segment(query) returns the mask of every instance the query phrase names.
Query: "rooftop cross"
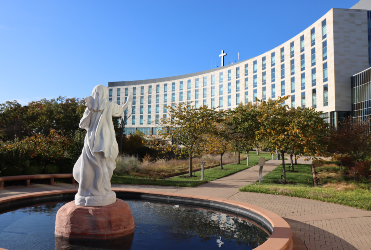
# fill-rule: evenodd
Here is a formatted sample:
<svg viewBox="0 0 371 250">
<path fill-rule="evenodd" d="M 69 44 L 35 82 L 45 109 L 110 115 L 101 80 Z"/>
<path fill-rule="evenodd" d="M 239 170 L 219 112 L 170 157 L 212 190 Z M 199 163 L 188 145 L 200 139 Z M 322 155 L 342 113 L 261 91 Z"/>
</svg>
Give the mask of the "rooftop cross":
<svg viewBox="0 0 371 250">
<path fill-rule="evenodd" d="M 221 53 L 219 56 L 220 58 L 221 56 L 221 65 L 223 68 L 224 64 L 224 56 L 228 55 L 227 54 L 226 52 L 225 54 L 223 49 Z"/>
</svg>

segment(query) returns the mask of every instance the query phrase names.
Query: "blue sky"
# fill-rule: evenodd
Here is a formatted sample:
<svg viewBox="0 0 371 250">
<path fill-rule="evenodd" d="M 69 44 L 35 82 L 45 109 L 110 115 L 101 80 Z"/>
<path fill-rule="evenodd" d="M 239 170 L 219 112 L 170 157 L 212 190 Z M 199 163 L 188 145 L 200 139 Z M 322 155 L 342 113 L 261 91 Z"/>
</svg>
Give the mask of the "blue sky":
<svg viewBox="0 0 371 250">
<path fill-rule="evenodd" d="M 239 52 L 241 61 L 261 54 L 283 43 L 304 30 L 332 8 L 350 8 L 359 0 L 287 0 L 283 1 L 271 0 L 253 0 L 205 1 L 201 0 L 167 1 L 158 0 L 116 1 L 81 0 L 77 1 L 0 0 L 0 103 L 10 100 L 16 100 L 25 106 L 30 101 L 61 96 L 84 98 L 90 94 L 94 86 L 99 84 L 106 85 L 111 81 L 138 80 L 172 76 L 203 71 L 220 64 L 219 54 L 223 48 L 228 55 L 224 58 L 226 63 L 236 60 Z"/>
</svg>

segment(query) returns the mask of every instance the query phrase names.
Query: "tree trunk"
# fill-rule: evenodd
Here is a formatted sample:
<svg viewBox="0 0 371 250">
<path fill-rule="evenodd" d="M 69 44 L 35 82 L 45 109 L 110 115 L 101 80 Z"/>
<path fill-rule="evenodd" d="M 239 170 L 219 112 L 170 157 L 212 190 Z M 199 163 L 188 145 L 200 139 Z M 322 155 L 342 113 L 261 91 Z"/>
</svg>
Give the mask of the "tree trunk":
<svg viewBox="0 0 371 250">
<path fill-rule="evenodd" d="M 341 159 L 340 172 L 342 169 L 342 165 L 343 155 L 341 153 Z"/>
<path fill-rule="evenodd" d="M 293 156 L 294 155 L 290 154 L 290 162 L 291 166 L 290 164 L 290 170 L 293 171 L 294 171 L 293 160 Z"/>
<path fill-rule="evenodd" d="M 222 170 L 223 168 L 223 160 L 222 162 L 223 153 L 221 153 L 220 156 L 220 166 Z"/>
<path fill-rule="evenodd" d="M 256 147 L 256 151 L 257 155 L 259 155 L 259 151 L 258 147 Z"/>
<path fill-rule="evenodd" d="M 192 155 L 190 152 L 189 157 L 189 177 L 192 177 Z"/>
<path fill-rule="evenodd" d="M 297 165 L 297 155 L 294 155 L 295 159 L 295 165 Z"/>
<path fill-rule="evenodd" d="M 238 151 L 238 165 L 240 165 L 240 151 Z"/>
<path fill-rule="evenodd" d="M 356 182 L 356 170 L 357 160 L 355 160 L 354 174 L 354 182 Z"/>
<path fill-rule="evenodd" d="M 286 182 L 286 175 L 285 166 L 284 153 L 283 152 L 281 153 L 282 159 L 282 164 L 283 170 L 283 174 L 282 177 L 283 175 L 282 180 L 284 182 Z"/>
<path fill-rule="evenodd" d="M 314 164 L 312 162 L 311 166 L 313 179 L 313 186 L 316 187 L 317 187 L 318 183 L 318 178 L 317 178 Z"/>
</svg>

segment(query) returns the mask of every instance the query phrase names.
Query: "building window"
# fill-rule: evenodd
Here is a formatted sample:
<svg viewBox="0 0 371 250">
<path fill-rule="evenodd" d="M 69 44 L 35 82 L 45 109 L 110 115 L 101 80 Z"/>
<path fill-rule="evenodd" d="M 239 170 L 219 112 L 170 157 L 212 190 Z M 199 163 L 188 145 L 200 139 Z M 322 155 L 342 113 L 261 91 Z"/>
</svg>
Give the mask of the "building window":
<svg viewBox="0 0 371 250">
<path fill-rule="evenodd" d="M 236 67 L 236 79 L 239 79 L 240 77 L 240 67 Z"/>
<path fill-rule="evenodd" d="M 290 63 L 291 67 L 291 75 L 294 75 L 295 73 L 295 68 L 294 59 L 292 59 Z"/>
<path fill-rule="evenodd" d="M 246 77 L 245 80 L 245 90 L 249 89 L 248 88 L 248 77 Z"/>
<path fill-rule="evenodd" d="M 301 92 L 301 108 L 305 108 L 306 107 L 305 92 Z"/>
<path fill-rule="evenodd" d="M 236 95 L 236 105 L 239 105 L 240 103 L 240 95 L 238 92 Z"/>
<path fill-rule="evenodd" d="M 312 90 L 312 106 L 313 108 L 317 108 L 317 93 L 315 88 L 313 89 Z"/>
<path fill-rule="evenodd" d="M 136 109 L 135 106 L 132 106 L 132 114 L 135 114 L 136 113 Z"/>
<path fill-rule="evenodd" d="M 199 107 L 199 101 L 197 99 L 195 102 L 195 108 L 198 109 Z"/>
<path fill-rule="evenodd" d="M 167 105 L 164 105 L 163 108 L 163 113 L 166 114 L 167 112 Z"/>
<path fill-rule="evenodd" d="M 311 46 L 314 46 L 315 44 L 315 28 L 312 28 L 311 31 Z"/>
<path fill-rule="evenodd" d="M 175 93 L 172 93 L 172 102 L 175 102 Z"/>
<path fill-rule="evenodd" d="M 245 64 L 245 76 L 248 76 L 248 64 Z"/>
<path fill-rule="evenodd" d="M 257 73 L 257 61 L 256 59 L 253 63 L 253 73 Z"/>
<path fill-rule="evenodd" d="M 214 85 L 215 83 L 215 74 L 213 74 L 211 78 L 211 85 Z"/>
<path fill-rule="evenodd" d="M 316 58 L 315 51 L 315 47 L 311 49 L 311 66 L 315 66 L 316 64 Z"/>
<path fill-rule="evenodd" d="M 164 86 L 164 93 L 168 92 L 167 91 L 167 83 L 165 83 Z"/>
<path fill-rule="evenodd" d="M 179 90 L 182 91 L 183 89 L 183 81 L 180 81 L 180 86 Z"/>
<path fill-rule="evenodd" d="M 317 107 L 316 91 L 316 88 L 315 88 L 313 89 L 312 90 L 312 107 L 315 108 Z"/>
<path fill-rule="evenodd" d="M 163 114 L 163 120 L 166 121 L 167 117 L 167 115 L 165 114 Z"/>
<path fill-rule="evenodd" d="M 220 84 L 219 89 L 219 95 L 223 95 L 223 84 Z"/>
<path fill-rule="evenodd" d="M 144 96 L 140 96 L 140 104 L 144 104 Z"/>
<path fill-rule="evenodd" d="M 156 95 L 156 103 L 159 103 L 159 95 Z"/>
<path fill-rule="evenodd" d="M 291 108 L 295 108 L 295 95 L 291 95 Z"/>
<path fill-rule="evenodd" d="M 328 84 L 326 84 L 324 85 L 323 94 L 323 99 L 324 103 L 323 106 L 328 106 Z"/>
<path fill-rule="evenodd" d="M 187 99 L 188 101 L 191 100 L 191 90 L 188 90 L 187 93 Z"/>
<path fill-rule="evenodd" d="M 187 84 L 187 88 L 190 89 L 191 89 L 192 85 L 191 87 L 191 80 L 188 80 Z"/>
<path fill-rule="evenodd" d="M 304 52 L 304 36 L 303 34 L 300 38 L 300 53 L 303 52 Z"/>
<path fill-rule="evenodd" d="M 220 75 L 219 79 L 220 78 L 219 82 L 222 83 L 223 83 L 223 72 L 220 72 L 219 77 Z"/>
<path fill-rule="evenodd" d="M 144 95 L 144 86 L 141 86 L 141 95 Z"/>
<path fill-rule="evenodd" d="M 215 98 L 211 98 L 211 108 L 215 108 Z"/>
<path fill-rule="evenodd" d="M 291 93 L 295 93 L 295 77 L 292 77 L 291 80 Z"/>
<path fill-rule="evenodd" d="M 240 90 L 240 80 L 236 80 L 236 92 L 239 92 Z"/>
<path fill-rule="evenodd" d="M 327 63 L 326 61 L 323 65 L 323 82 L 327 82 L 328 80 L 328 72 Z"/>
<path fill-rule="evenodd" d="M 285 77 L 285 68 L 284 64 L 281 64 L 281 79 L 284 79 Z"/>
<path fill-rule="evenodd" d="M 112 97 L 113 90 L 111 89 L 109 89 L 109 97 Z"/>
<path fill-rule="evenodd" d="M 228 70 L 228 81 L 232 80 L 231 79 L 231 70 Z"/>
<path fill-rule="evenodd" d="M 254 75 L 253 78 L 253 87 L 256 88 L 257 86 L 257 75 Z"/>
<path fill-rule="evenodd" d="M 140 114 L 143 114 L 144 113 L 143 109 L 143 105 L 140 105 Z"/>
<path fill-rule="evenodd" d="M 207 88 L 203 88 L 203 98 L 207 98 Z"/>
<path fill-rule="evenodd" d="M 128 88 L 125 88 L 125 96 L 128 96 Z"/>
<path fill-rule="evenodd" d="M 132 125 L 135 125 L 135 115 L 132 115 Z"/>
<path fill-rule="evenodd" d="M 155 124 L 157 124 L 159 123 L 159 115 L 158 114 L 156 115 Z"/>
<path fill-rule="evenodd" d="M 195 88 L 199 88 L 199 78 L 196 78 L 195 83 Z"/>
<path fill-rule="evenodd" d="M 183 101 L 183 92 L 179 92 L 179 101 Z"/>
<path fill-rule="evenodd" d="M 254 89 L 253 94 L 253 102 L 256 102 L 257 96 L 257 89 Z"/>
<path fill-rule="evenodd" d="M 167 103 L 167 94 L 164 94 L 164 103 Z"/>
<path fill-rule="evenodd" d="M 133 87 L 133 95 L 136 95 L 136 87 Z"/>
<path fill-rule="evenodd" d="M 305 90 L 305 73 L 302 73 L 301 76 L 301 90 Z"/>
<path fill-rule="evenodd" d="M 266 89 L 265 85 L 262 89 L 263 99 L 264 100 L 266 100 Z"/>
<path fill-rule="evenodd" d="M 156 85 L 156 93 L 160 93 L 160 85 Z"/>
<path fill-rule="evenodd" d="M 231 92 L 231 83 L 229 81 L 228 86 L 228 94 L 232 93 Z"/>
<path fill-rule="evenodd" d="M 248 102 L 248 91 L 245 91 L 245 104 L 249 103 Z"/>
<path fill-rule="evenodd" d="M 117 96 L 120 96 L 120 92 L 122 92 L 120 90 L 122 89 L 118 88 L 117 89 Z"/>
<path fill-rule="evenodd" d="M 312 87 L 316 86 L 316 68 L 313 68 L 312 71 Z"/>
<path fill-rule="evenodd" d="M 128 98 L 126 96 L 125 99 L 124 103 L 126 103 Z"/>
<path fill-rule="evenodd" d="M 327 29 L 326 20 L 325 18 L 322 22 L 322 39 L 325 39 L 327 35 Z"/>
<path fill-rule="evenodd" d="M 176 91 L 175 90 L 175 82 L 172 82 L 172 92 Z"/>
<path fill-rule="evenodd" d="M 275 82 L 275 68 L 272 68 L 271 71 L 271 82 Z"/>
<path fill-rule="evenodd" d="M 285 96 L 285 81 L 281 81 L 281 96 Z"/>
<path fill-rule="evenodd" d="M 290 45 L 290 58 L 293 58 L 294 56 L 294 42 L 291 42 Z"/>
<path fill-rule="evenodd" d="M 219 108 L 222 108 L 223 106 L 223 97 L 219 97 Z"/>
<path fill-rule="evenodd" d="M 117 104 L 120 105 L 120 97 L 117 97 Z"/>
<path fill-rule="evenodd" d="M 146 113 L 150 114 L 151 112 L 151 105 L 148 105 L 148 112 Z"/>
<path fill-rule="evenodd" d="M 262 72 L 262 85 L 265 85 L 266 83 L 266 72 Z"/>
<path fill-rule="evenodd" d="M 262 59 L 262 70 L 265 70 L 266 68 L 266 57 L 265 55 Z"/>
<path fill-rule="evenodd" d="M 322 43 L 323 51 L 322 49 L 323 55 L 323 61 L 327 60 L 327 40 Z"/>
<path fill-rule="evenodd" d="M 198 100 L 199 98 L 199 89 L 196 89 L 195 94 L 195 99 Z"/>
<path fill-rule="evenodd" d="M 215 86 L 212 86 L 211 91 L 211 97 L 214 97 L 215 95 Z"/>
<path fill-rule="evenodd" d="M 284 62 L 284 47 L 283 47 L 280 49 L 281 53 L 281 62 Z"/>
<path fill-rule="evenodd" d="M 203 99 L 203 106 L 207 106 L 207 99 Z"/>
<path fill-rule="evenodd" d="M 203 81 L 203 87 L 206 87 L 207 85 L 207 76 L 204 76 Z"/>
<path fill-rule="evenodd" d="M 275 52 L 272 52 L 271 55 L 271 67 L 275 66 Z"/>
<path fill-rule="evenodd" d="M 136 105 L 136 96 L 133 97 L 132 105 Z"/>
<path fill-rule="evenodd" d="M 148 117 L 147 124 L 150 125 L 151 123 L 151 115 L 148 115 Z"/>
<path fill-rule="evenodd" d="M 148 104 L 151 104 L 151 99 L 152 99 L 150 94 L 149 96 L 148 94 Z"/>
<path fill-rule="evenodd" d="M 301 54 L 301 71 L 305 70 L 305 54 L 303 54 L 305 53 Z"/>
<path fill-rule="evenodd" d="M 231 105 L 231 95 L 228 95 L 228 107 L 232 106 Z"/>
<path fill-rule="evenodd" d="M 275 98 L 275 84 L 272 84 L 271 93 L 271 97 L 274 98 Z"/>
</svg>

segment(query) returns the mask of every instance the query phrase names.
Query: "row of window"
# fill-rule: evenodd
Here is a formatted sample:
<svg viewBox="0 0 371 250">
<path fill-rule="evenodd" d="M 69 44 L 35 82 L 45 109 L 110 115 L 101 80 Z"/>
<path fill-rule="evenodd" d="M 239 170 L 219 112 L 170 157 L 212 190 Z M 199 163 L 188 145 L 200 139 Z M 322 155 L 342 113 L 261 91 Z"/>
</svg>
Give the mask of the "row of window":
<svg viewBox="0 0 371 250">
<path fill-rule="evenodd" d="M 327 84 L 323 86 L 323 106 L 328 106 L 328 86 Z M 316 87 L 312 91 L 312 107 L 315 108 L 317 107 L 317 98 Z M 136 116 L 135 105 L 131 108 L 133 108 L 131 116 L 131 121 L 132 119 L 131 125 L 136 125 Z M 305 92 L 301 92 L 301 107 L 304 108 L 306 107 L 306 97 Z M 159 105 L 156 105 L 155 125 L 156 123 L 157 125 L 160 117 L 159 112 Z M 143 106 L 140 106 L 139 125 L 143 125 Z M 295 95 L 291 95 L 290 104 L 291 108 L 296 107 L 295 99 Z M 236 95 L 236 106 L 241 103 L 239 92 Z M 163 113 L 164 113 L 162 118 L 165 119 L 167 118 L 167 107 L 165 104 Z M 147 117 L 147 124 L 151 125 L 152 121 L 152 115 L 150 114 Z M 211 98 L 211 107 L 216 109 L 215 98 Z M 223 108 L 223 97 L 219 97 L 219 108 Z M 227 104 L 230 108 L 232 100 L 231 95 L 228 95 L 228 102 Z M 263 87 L 263 99 L 266 100 L 266 87 Z M 275 96 L 275 83 L 272 86 L 272 96 Z M 245 95 L 245 103 L 249 102 L 248 101 L 248 93 L 246 90 Z M 199 108 L 199 103 L 197 100 L 195 103 L 195 108 Z M 255 88 L 254 93 L 254 100 L 257 96 L 257 91 Z M 152 113 L 151 112 L 151 104 L 148 107 L 148 113 Z M 203 105 L 207 105 L 207 99 L 203 100 Z M 125 118 L 125 125 L 127 125 L 127 121 Z"/>
</svg>

